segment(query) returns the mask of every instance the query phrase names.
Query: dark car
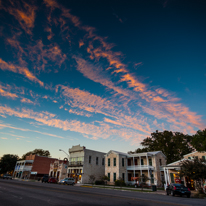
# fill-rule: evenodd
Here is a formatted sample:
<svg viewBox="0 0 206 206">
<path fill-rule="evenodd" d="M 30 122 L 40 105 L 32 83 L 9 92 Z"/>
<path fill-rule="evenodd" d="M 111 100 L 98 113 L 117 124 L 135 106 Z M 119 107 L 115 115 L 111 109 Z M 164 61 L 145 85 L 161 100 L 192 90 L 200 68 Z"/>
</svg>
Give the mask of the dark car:
<svg viewBox="0 0 206 206">
<path fill-rule="evenodd" d="M 44 175 L 42 178 L 42 184 L 43 182 L 48 183 L 49 177 L 48 175 Z"/>
<path fill-rule="evenodd" d="M 189 199 L 191 195 L 191 193 L 190 189 L 186 187 L 182 184 L 175 184 L 173 183 L 169 185 L 166 189 L 166 193 L 167 195 L 171 194 L 172 196 L 179 195 L 181 196 L 186 195 Z"/>
<path fill-rule="evenodd" d="M 8 179 L 12 180 L 12 176 L 8 174 L 4 174 L 3 177 L 3 179 Z"/>
<path fill-rule="evenodd" d="M 58 183 L 57 179 L 53 177 L 50 177 L 48 181 L 48 183 Z"/>
</svg>

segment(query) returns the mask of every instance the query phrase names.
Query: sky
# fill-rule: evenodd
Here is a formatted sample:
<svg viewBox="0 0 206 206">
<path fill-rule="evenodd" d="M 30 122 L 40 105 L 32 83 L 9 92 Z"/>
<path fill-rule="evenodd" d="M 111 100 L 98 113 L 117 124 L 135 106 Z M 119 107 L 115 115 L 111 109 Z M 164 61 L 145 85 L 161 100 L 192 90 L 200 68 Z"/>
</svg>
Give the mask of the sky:
<svg viewBox="0 0 206 206">
<path fill-rule="evenodd" d="M 142 140 L 150 136 L 152 132 L 166 130 L 188 134 L 195 134 L 197 130 L 206 128 L 206 4 L 205 0 L 128 0 L 122 1 L 112 0 L 86 0 L 58 0 L 29 1 L 21 0 L 0 0 L 0 157 L 6 154 L 16 154 L 21 156 L 27 152 L 39 148 L 50 151 L 52 157 L 63 159 L 66 155 L 58 149 L 66 151 L 74 145 L 80 145 L 90 149 L 105 152 L 115 150 L 124 152 L 133 151 L 139 147 Z"/>
</svg>

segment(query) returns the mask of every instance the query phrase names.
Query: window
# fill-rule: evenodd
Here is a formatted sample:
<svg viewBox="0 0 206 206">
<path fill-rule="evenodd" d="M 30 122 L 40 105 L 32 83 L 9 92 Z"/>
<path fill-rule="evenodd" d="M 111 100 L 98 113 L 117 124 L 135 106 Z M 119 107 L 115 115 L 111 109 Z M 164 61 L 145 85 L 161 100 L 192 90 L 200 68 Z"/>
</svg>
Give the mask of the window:
<svg viewBox="0 0 206 206">
<path fill-rule="evenodd" d="M 108 166 L 110 166 L 110 158 L 108 158 Z"/>
<path fill-rule="evenodd" d="M 102 165 L 104 165 L 104 158 L 102 158 Z"/>
<path fill-rule="evenodd" d="M 108 181 L 110 181 L 110 173 L 108 173 Z"/>
<path fill-rule="evenodd" d="M 133 159 L 135 160 L 135 165 L 139 164 L 137 163 L 137 159 Z"/>
<path fill-rule="evenodd" d="M 113 177 L 115 183 L 116 180 L 116 173 L 113 173 Z"/>
<path fill-rule="evenodd" d="M 122 158 L 122 167 L 124 167 L 124 158 Z"/>
<path fill-rule="evenodd" d="M 114 164 L 112 165 L 116 166 L 116 158 L 112 159 L 114 160 Z"/>
<path fill-rule="evenodd" d="M 141 165 L 144 165 L 144 161 L 145 160 L 141 159 Z"/>
<path fill-rule="evenodd" d="M 96 157 L 96 165 L 98 165 L 98 157 Z"/>
<path fill-rule="evenodd" d="M 188 157 L 188 159 L 191 159 L 191 157 Z"/>
<path fill-rule="evenodd" d="M 206 156 L 203 156 L 201 157 L 203 158 L 201 159 L 206 160 L 206 157 L 205 159 Z"/>
<path fill-rule="evenodd" d="M 91 156 L 89 156 L 89 163 L 91 163 Z"/>
<path fill-rule="evenodd" d="M 162 160 L 160 158 L 159 161 L 160 167 L 162 164 Z"/>
<path fill-rule="evenodd" d="M 198 159 L 198 156 L 195 156 L 196 159 Z"/>
<path fill-rule="evenodd" d="M 126 174 L 122 173 L 122 180 L 125 181 L 125 175 Z"/>
<path fill-rule="evenodd" d="M 149 159 L 149 165 L 152 166 L 152 159 Z"/>
</svg>

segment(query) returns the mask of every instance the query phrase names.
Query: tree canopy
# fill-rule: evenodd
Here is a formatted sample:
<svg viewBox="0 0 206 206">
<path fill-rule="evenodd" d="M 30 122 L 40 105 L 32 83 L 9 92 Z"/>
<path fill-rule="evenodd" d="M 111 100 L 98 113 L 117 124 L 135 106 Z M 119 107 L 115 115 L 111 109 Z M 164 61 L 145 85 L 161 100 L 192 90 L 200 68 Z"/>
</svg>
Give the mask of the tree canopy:
<svg viewBox="0 0 206 206">
<path fill-rule="evenodd" d="M 194 180 L 197 180 L 206 179 L 206 167 L 205 160 L 201 159 L 200 159 L 195 158 L 191 160 L 187 160 L 181 161 L 180 166 L 180 176 L 187 176 Z"/>
<path fill-rule="evenodd" d="M 202 130 L 198 130 L 196 134 L 192 136 L 192 140 L 191 142 L 192 146 L 198 151 L 201 152 L 206 151 L 206 129 Z"/>
<path fill-rule="evenodd" d="M 9 172 L 9 173 L 13 171 L 16 164 L 16 161 L 20 160 L 18 159 L 20 158 L 16 155 L 9 154 L 5 154 L 5 156 L 4 154 L 0 161 L 0 173 L 3 174 Z"/>
<path fill-rule="evenodd" d="M 174 132 L 165 130 L 166 131 L 161 132 L 155 131 L 157 132 L 151 133 L 151 137 L 148 137 L 144 139 L 141 143 L 141 145 L 145 148 L 140 149 L 139 147 L 135 152 L 142 152 L 157 151 L 161 151 L 166 155 L 167 159 L 167 164 L 177 161 L 183 158 L 183 155 L 190 153 L 194 150 L 191 146 L 190 144 L 191 140 L 192 137 L 190 135 L 186 135 L 182 133 L 178 132 Z"/>
<path fill-rule="evenodd" d="M 39 149 L 35 149 L 32 151 L 28 152 L 22 156 L 22 159 L 24 160 L 27 158 L 25 157 L 31 154 L 37 154 L 35 155 L 50 157 L 50 152 L 47 150 Z"/>
</svg>

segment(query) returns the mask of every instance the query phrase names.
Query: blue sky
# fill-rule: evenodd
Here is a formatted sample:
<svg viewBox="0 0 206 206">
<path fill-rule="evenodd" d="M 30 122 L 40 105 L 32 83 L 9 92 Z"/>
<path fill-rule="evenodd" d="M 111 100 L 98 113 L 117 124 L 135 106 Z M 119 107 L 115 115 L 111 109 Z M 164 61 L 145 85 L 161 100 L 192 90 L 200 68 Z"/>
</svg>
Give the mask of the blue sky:
<svg viewBox="0 0 206 206">
<path fill-rule="evenodd" d="M 107 152 L 112 149 L 124 152 L 134 150 L 140 146 L 140 142 L 152 132 L 165 130 L 178 131 L 187 134 L 194 134 L 197 130 L 206 128 L 206 33 L 205 22 L 206 24 L 205 1 L 186 1 L 169 0 L 145 1 L 54 1 L 49 0 L 39 1 L 11 1 L 1 0 L 0 5 L 0 120 L 0 156 L 8 153 L 21 155 L 36 148 L 48 149 L 53 157 L 64 158 L 64 153 L 59 152 L 60 148 L 66 151 L 73 145 L 81 144 L 91 149 Z"/>
</svg>

